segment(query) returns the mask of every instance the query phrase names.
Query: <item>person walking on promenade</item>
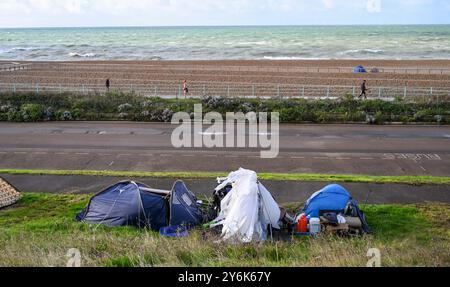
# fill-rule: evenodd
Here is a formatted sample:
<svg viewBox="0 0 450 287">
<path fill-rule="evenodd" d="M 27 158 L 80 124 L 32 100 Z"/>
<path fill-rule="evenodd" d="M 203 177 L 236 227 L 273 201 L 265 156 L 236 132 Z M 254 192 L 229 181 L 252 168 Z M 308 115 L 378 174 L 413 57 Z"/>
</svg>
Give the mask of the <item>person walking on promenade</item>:
<svg viewBox="0 0 450 287">
<path fill-rule="evenodd" d="M 367 99 L 367 89 L 368 91 L 366 81 L 365 79 L 361 85 L 361 93 L 359 97 L 357 98 L 361 99 L 364 95 L 364 99 L 368 100 Z"/>
<path fill-rule="evenodd" d="M 109 77 L 106 81 L 105 85 L 106 87 L 107 92 L 111 91 L 110 90 L 110 87 L 111 83 Z"/>
<path fill-rule="evenodd" d="M 183 82 L 183 89 L 184 97 L 186 98 L 189 93 L 189 90 L 186 78 Z"/>
</svg>

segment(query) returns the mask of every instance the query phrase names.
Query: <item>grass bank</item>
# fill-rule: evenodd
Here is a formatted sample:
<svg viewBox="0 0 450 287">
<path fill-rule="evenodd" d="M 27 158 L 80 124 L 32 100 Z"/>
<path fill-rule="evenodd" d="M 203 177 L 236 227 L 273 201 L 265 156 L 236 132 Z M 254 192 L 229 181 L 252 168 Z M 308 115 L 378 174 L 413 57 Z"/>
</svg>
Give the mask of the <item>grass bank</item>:
<svg viewBox="0 0 450 287">
<path fill-rule="evenodd" d="M 381 176 L 359 175 L 319 174 L 305 174 L 265 173 L 259 173 L 257 177 L 261 180 L 286 181 L 314 181 L 340 183 L 389 183 L 415 185 L 435 184 L 438 185 L 450 185 L 450 177 L 420 176 Z M 25 175 L 59 175 L 63 176 L 68 175 L 103 176 L 111 177 L 156 178 L 198 179 L 214 179 L 218 177 L 223 177 L 228 175 L 227 173 L 213 172 L 156 172 L 134 171 L 110 171 L 88 170 L 38 170 L 0 169 L 0 174 Z"/>
<path fill-rule="evenodd" d="M 67 262 L 67 253 L 70 248 L 78 248 L 81 253 L 83 266 L 268 266 L 365 266 L 368 259 L 366 255 L 370 248 L 379 248 L 382 256 L 381 261 L 383 266 L 450 266 L 449 244 L 450 240 L 450 205 L 440 204 L 362 206 L 374 233 L 361 238 L 343 238 L 327 236 L 320 237 L 316 240 L 303 239 L 295 239 L 291 242 L 268 242 L 260 244 L 249 244 L 240 246 L 212 243 L 217 237 L 204 230 L 193 231 L 188 238 L 176 239 L 163 238 L 154 232 L 132 228 L 116 228 L 112 229 L 99 226 L 91 226 L 75 222 L 74 217 L 87 203 L 88 195 L 61 195 L 25 194 L 20 202 L 11 208 L 0 211 L 0 266 L 65 266 Z"/>
<path fill-rule="evenodd" d="M 109 120 L 126 120 L 146 122 L 169 122 L 174 114 L 179 111 L 194 113 L 194 104 L 202 104 L 204 113 L 217 112 L 224 116 L 228 112 L 241 112 L 245 113 L 254 112 L 278 112 L 282 123 L 336 123 L 365 122 L 375 124 L 380 124 L 388 122 L 415 123 L 433 123 L 446 124 L 450 123 L 450 101 L 443 99 L 437 101 L 429 97 L 425 100 L 420 98 L 412 102 L 404 100 L 400 97 L 391 102 L 380 100 L 359 101 L 354 99 L 352 95 L 343 95 L 339 100 L 311 100 L 287 98 L 260 99 L 211 97 L 207 96 L 202 99 L 168 99 L 140 97 L 133 94 L 112 92 L 105 95 L 101 94 L 87 96 L 74 94 L 51 94 L 41 93 L 37 95 L 33 93 L 18 94 L 6 93 L 0 97 L 0 121 L 19 122 L 90 120 L 94 121 Z"/>
</svg>

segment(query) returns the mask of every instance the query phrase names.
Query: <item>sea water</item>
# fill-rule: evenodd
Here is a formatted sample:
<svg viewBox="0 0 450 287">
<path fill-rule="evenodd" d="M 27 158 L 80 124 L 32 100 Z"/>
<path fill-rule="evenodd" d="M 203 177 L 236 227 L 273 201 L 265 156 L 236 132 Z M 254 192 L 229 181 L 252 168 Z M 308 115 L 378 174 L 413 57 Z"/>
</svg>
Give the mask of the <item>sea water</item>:
<svg viewBox="0 0 450 287">
<path fill-rule="evenodd" d="M 450 59 L 450 25 L 434 25 L 402 26 L 320 26 L 202 27 L 139 27 L 105 28 L 40 28 L 18 29 L 0 29 L 0 60 L 157 60 L 208 60 L 311 59 Z"/>
</svg>

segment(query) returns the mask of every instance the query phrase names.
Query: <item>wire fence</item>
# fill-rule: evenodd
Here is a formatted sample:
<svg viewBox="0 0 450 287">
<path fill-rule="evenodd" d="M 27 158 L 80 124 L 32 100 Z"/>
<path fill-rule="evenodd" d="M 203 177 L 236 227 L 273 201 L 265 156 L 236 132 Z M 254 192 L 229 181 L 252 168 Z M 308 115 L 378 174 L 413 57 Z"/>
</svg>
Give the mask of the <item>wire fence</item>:
<svg viewBox="0 0 450 287">
<path fill-rule="evenodd" d="M 185 94 L 183 89 L 183 85 L 171 82 L 152 82 L 147 84 L 135 84 L 111 86 L 110 92 L 132 93 L 139 96 L 148 97 L 175 98 L 192 97 L 196 98 L 212 96 L 234 98 L 280 98 L 284 99 L 291 98 L 318 99 L 338 99 L 346 96 L 350 96 L 356 97 L 360 96 L 360 88 L 356 86 L 333 86 L 311 85 L 284 85 L 262 84 L 212 83 L 189 83 L 189 93 Z M 107 88 L 102 85 L 88 85 L 82 84 L 78 85 L 60 84 L 55 85 L 49 84 L 42 85 L 38 83 L 32 84 L 12 83 L 0 83 L 0 94 L 11 93 L 59 94 L 70 93 L 87 96 L 107 93 Z M 450 90 L 429 88 L 397 87 L 372 87 L 367 92 L 367 97 L 371 99 L 379 99 L 389 101 L 399 98 L 406 99 L 412 101 L 450 101 Z"/>
</svg>

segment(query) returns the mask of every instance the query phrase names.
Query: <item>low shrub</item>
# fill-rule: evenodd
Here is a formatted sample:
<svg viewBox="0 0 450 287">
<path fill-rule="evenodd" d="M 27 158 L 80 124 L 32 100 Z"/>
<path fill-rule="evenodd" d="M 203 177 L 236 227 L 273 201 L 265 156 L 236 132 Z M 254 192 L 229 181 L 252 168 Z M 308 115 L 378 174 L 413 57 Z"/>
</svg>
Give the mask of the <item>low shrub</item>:
<svg viewBox="0 0 450 287">
<path fill-rule="evenodd" d="M 419 122 L 448 124 L 450 120 L 450 102 L 439 101 L 439 105 L 425 101 L 419 102 L 409 102 L 399 98 L 391 102 L 380 100 L 361 101 L 355 100 L 350 93 L 337 100 L 324 100 L 286 99 L 275 98 L 267 99 L 248 99 L 213 97 L 205 97 L 201 99 L 169 99 L 141 97 L 131 93 L 121 93 L 113 91 L 104 95 L 99 94 L 86 96 L 70 94 L 42 94 L 38 96 L 32 93 L 28 94 L 3 94 L 0 100 L 0 121 L 6 121 L 15 122 L 26 121 L 30 122 L 60 120 L 64 121 L 79 120 L 97 121 L 106 120 L 126 120 L 160 122 L 169 122 L 174 113 L 181 111 L 193 114 L 195 104 L 202 104 L 203 113 L 217 112 L 225 116 L 227 112 L 259 113 L 264 112 L 270 113 L 279 111 L 281 122 L 290 123 L 310 122 L 325 123 L 367 122 L 373 124 L 382 124 L 386 122 Z"/>
</svg>

